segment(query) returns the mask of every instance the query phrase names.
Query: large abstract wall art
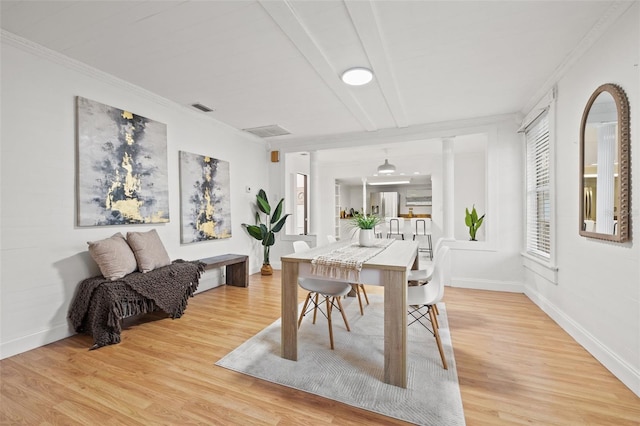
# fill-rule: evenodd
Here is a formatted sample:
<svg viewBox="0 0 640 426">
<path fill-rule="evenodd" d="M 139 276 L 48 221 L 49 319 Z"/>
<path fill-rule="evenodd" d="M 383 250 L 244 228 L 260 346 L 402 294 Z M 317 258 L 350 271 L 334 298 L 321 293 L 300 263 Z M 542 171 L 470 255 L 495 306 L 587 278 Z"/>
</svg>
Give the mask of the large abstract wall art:
<svg viewBox="0 0 640 426">
<path fill-rule="evenodd" d="M 190 243 L 231 237 L 230 184 L 229 162 L 206 156 L 180 151 L 181 218 L 181 243 Z"/>
<path fill-rule="evenodd" d="M 166 125 L 144 117 L 81 97 L 77 97 L 78 145 L 78 226 L 116 225 L 169 222 L 168 180 L 167 167 L 167 134 Z"/>
</svg>

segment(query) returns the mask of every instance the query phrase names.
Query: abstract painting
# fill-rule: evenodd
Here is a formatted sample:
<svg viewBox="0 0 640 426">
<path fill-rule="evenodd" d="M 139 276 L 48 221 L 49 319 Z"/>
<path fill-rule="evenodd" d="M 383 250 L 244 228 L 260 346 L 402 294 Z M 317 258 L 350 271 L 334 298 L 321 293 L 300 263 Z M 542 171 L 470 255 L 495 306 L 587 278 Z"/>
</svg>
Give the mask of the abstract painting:
<svg viewBox="0 0 640 426">
<path fill-rule="evenodd" d="M 181 243 L 190 243 L 216 239 L 231 238 L 230 183 L 229 162 L 206 156 L 180 151 L 181 218 Z"/>
<path fill-rule="evenodd" d="M 78 226 L 116 225 L 169 222 L 168 180 L 167 165 L 167 132 L 166 125 L 144 117 L 81 97 L 77 97 L 78 151 Z"/>
</svg>

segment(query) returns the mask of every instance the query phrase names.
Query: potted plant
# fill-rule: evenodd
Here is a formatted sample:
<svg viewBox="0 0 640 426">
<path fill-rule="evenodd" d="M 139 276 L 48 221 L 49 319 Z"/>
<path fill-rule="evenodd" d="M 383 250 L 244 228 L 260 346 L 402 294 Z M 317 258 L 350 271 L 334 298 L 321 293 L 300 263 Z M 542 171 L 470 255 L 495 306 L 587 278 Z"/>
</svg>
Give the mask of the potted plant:
<svg viewBox="0 0 640 426">
<path fill-rule="evenodd" d="M 250 235 L 257 240 L 261 241 L 263 248 L 263 264 L 261 271 L 261 275 L 272 275 L 272 268 L 270 264 L 269 257 L 270 247 L 275 244 L 275 234 L 280 231 L 283 227 L 289 214 L 282 215 L 284 197 L 280 200 L 273 212 L 270 205 L 266 193 L 261 188 L 256 196 L 257 206 L 259 211 L 256 211 L 256 225 L 242 224 Z M 263 224 L 260 212 L 264 214 L 264 222 Z"/>
<path fill-rule="evenodd" d="M 476 241 L 476 234 L 481 225 L 482 225 L 485 214 L 480 217 L 478 215 L 474 204 L 470 213 L 466 207 L 465 224 L 469 227 L 470 241 Z"/>
<path fill-rule="evenodd" d="M 352 227 L 360 229 L 359 238 L 359 243 L 361 246 L 368 247 L 373 245 L 375 237 L 374 233 L 374 229 L 376 225 L 380 224 L 382 220 L 379 216 L 373 215 L 366 215 L 355 214 L 351 221 Z"/>
</svg>

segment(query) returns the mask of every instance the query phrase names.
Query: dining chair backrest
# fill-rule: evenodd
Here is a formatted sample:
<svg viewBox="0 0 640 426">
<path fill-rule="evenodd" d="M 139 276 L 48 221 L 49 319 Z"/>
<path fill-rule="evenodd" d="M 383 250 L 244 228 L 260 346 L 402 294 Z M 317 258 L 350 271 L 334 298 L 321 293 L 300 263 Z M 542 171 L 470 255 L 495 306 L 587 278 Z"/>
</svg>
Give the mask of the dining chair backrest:
<svg viewBox="0 0 640 426">
<path fill-rule="evenodd" d="M 431 234 L 431 230 L 432 220 L 431 218 L 411 218 L 411 229 L 415 235 L 427 235 Z"/>
<path fill-rule="evenodd" d="M 444 242 L 444 237 L 440 237 L 436 242 L 433 248 L 433 252 L 436 256 L 439 250 L 442 246 L 443 240 Z"/>
<path fill-rule="evenodd" d="M 450 283 L 451 266 L 450 249 L 448 246 L 442 246 L 434 260 L 434 268 L 432 277 L 428 284 L 429 286 L 434 285 L 438 287 L 438 292 L 433 303 L 438 303 L 442 298 L 444 294 L 444 285 Z"/>
<path fill-rule="evenodd" d="M 396 217 L 392 218 L 387 218 L 388 232 L 390 234 L 400 234 L 400 219 Z"/>
<path fill-rule="evenodd" d="M 375 234 L 377 238 L 381 238 L 386 237 L 387 231 L 387 226 L 386 222 L 381 222 L 374 226 L 374 234 Z"/>
<path fill-rule="evenodd" d="M 310 248 L 308 244 L 304 241 L 294 241 L 293 244 L 294 252 L 296 253 L 300 253 L 305 251 L 310 250 Z"/>
<path fill-rule="evenodd" d="M 336 240 L 335 236 L 331 235 L 327 235 L 327 239 L 329 243 L 333 243 L 337 242 L 337 238 Z"/>
</svg>

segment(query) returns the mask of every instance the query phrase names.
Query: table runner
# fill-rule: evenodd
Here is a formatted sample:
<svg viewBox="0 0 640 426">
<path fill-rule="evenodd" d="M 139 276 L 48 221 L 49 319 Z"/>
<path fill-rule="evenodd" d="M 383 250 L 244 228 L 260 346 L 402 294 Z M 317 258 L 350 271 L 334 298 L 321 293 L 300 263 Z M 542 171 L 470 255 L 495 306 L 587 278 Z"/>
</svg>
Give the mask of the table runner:
<svg viewBox="0 0 640 426">
<path fill-rule="evenodd" d="M 375 241 L 373 246 L 369 247 L 364 247 L 356 243 L 346 246 L 338 248 L 326 254 L 316 256 L 312 260 L 311 273 L 313 274 L 355 283 L 360 283 L 360 273 L 363 263 L 375 256 L 392 244 L 396 240 L 392 239 L 380 239 Z"/>
</svg>

